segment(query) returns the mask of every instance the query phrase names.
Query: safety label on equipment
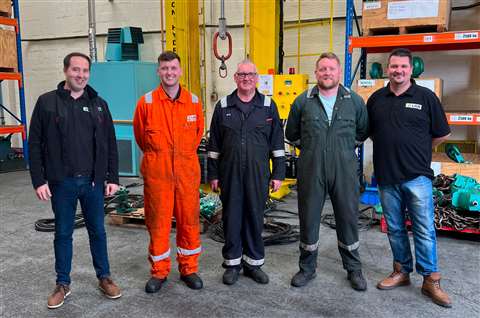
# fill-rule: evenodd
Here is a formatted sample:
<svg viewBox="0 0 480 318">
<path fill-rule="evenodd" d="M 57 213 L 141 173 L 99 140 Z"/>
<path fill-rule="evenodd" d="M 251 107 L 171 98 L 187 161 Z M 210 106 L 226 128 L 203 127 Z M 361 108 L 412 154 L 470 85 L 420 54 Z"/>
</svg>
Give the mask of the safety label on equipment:
<svg viewBox="0 0 480 318">
<path fill-rule="evenodd" d="M 478 32 L 463 32 L 461 33 L 455 33 L 454 38 L 456 40 L 465 40 L 478 39 L 479 37 L 479 36 Z"/>
<path fill-rule="evenodd" d="M 380 9 L 381 7 L 381 2 L 379 1 L 373 1 L 369 2 L 364 2 L 364 5 L 363 9 L 365 10 L 369 10 Z"/>
</svg>

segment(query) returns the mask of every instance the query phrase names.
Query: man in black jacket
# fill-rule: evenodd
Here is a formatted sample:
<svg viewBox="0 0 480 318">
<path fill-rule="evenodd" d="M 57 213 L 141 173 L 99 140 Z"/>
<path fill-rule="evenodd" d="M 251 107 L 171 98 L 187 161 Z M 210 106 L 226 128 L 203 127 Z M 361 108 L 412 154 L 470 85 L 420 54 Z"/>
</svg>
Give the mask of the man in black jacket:
<svg viewBox="0 0 480 318">
<path fill-rule="evenodd" d="M 62 306 L 66 297 L 70 295 L 70 277 L 72 254 L 72 239 L 77 201 L 80 201 L 88 232 L 93 263 L 99 283 L 99 287 L 108 298 L 115 299 L 121 296 L 120 288 L 111 280 L 108 260 L 106 234 L 104 226 L 104 195 L 113 195 L 118 189 L 118 156 L 112 119 L 106 103 L 87 83 L 89 78 L 91 62 L 88 56 L 75 52 L 67 55 L 64 59 L 64 68 L 65 80 L 58 84 L 57 89 L 39 96 L 31 118 L 29 141 L 30 155 L 30 172 L 33 186 L 39 199 L 45 201 L 50 199 L 55 217 L 55 236 L 54 240 L 56 281 L 56 287 L 49 297 L 47 306 L 52 309 Z"/>
</svg>

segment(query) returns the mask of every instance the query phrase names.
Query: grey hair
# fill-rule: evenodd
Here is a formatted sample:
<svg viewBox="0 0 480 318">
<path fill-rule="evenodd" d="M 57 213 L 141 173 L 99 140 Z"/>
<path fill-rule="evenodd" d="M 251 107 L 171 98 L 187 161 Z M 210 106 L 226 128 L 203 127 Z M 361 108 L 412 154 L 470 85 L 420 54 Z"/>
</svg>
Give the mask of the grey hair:
<svg viewBox="0 0 480 318">
<path fill-rule="evenodd" d="M 257 71 L 256 65 L 253 62 L 253 61 L 247 58 L 245 59 L 244 59 L 237 64 L 237 71 L 238 69 L 241 65 L 250 64 L 254 66 L 255 70 L 256 73 Z"/>
</svg>

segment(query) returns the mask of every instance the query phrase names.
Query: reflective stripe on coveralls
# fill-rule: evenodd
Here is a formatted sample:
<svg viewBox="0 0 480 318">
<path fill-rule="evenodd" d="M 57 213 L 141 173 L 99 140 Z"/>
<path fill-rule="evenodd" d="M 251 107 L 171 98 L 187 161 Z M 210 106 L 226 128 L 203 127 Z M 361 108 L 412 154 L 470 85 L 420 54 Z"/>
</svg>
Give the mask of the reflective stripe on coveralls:
<svg viewBox="0 0 480 318">
<path fill-rule="evenodd" d="M 311 244 L 306 244 L 302 242 L 300 242 L 300 248 L 305 250 L 308 251 L 315 251 L 317 250 L 319 245 L 319 241 L 315 242 L 317 243 Z"/>
<path fill-rule="evenodd" d="M 150 255 L 151 258 L 154 262 L 162 260 L 168 258 L 171 251 L 169 248 L 168 251 L 160 255 L 154 256 L 155 255 Z"/>
<path fill-rule="evenodd" d="M 256 260 L 251 258 L 246 255 L 243 255 L 243 260 L 248 264 L 254 266 L 260 266 L 264 264 L 264 259 L 260 259 Z"/>
</svg>

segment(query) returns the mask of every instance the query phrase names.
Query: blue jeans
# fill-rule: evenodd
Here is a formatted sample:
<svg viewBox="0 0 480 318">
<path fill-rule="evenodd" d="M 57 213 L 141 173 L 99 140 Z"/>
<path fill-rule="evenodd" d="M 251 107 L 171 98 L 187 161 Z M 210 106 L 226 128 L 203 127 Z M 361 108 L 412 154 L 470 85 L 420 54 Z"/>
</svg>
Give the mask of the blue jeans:
<svg viewBox="0 0 480 318">
<path fill-rule="evenodd" d="M 412 222 L 412 229 L 415 249 L 416 269 L 419 274 L 426 276 L 437 271 L 437 263 L 436 234 L 434 224 L 434 213 L 432 191 L 432 183 L 430 179 L 424 176 L 420 176 L 412 180 L 399 184 L 384 186 L 379 186 L 381 201 L 383 212 L 388 228 L 388 236 L 393 255 L 394 261 L 400 263 L 402 267 L 402 272 L 409 273 L 413 271 L 413 264 L 408 233 L 405 224 L 406 215 L 404 210 L 407 210 Z"/>
<path fill-rule="evenodd" d="M 70 177 L 64 179 L 62 182 L 49 184 L 52 195 L 51 201 L 53 211 L 55 215 L 55 234 L 54 243 L 56 280 L 57 284 L 62 284 L 69 285 L 71 281 L 70 276 L 72 257 L 72 237 L 74 229 L 74 222 L 78 200 L 81 206 L 89 237 L 90 249 L 97 278 L 101 279 L 110 276 L 110 272 L 108 259 L 106 234 L 104 224 L 104 207 L 103 184 L 98 184 L 92 185 L 92 178 L 88 177 Z"/>
</svg>

